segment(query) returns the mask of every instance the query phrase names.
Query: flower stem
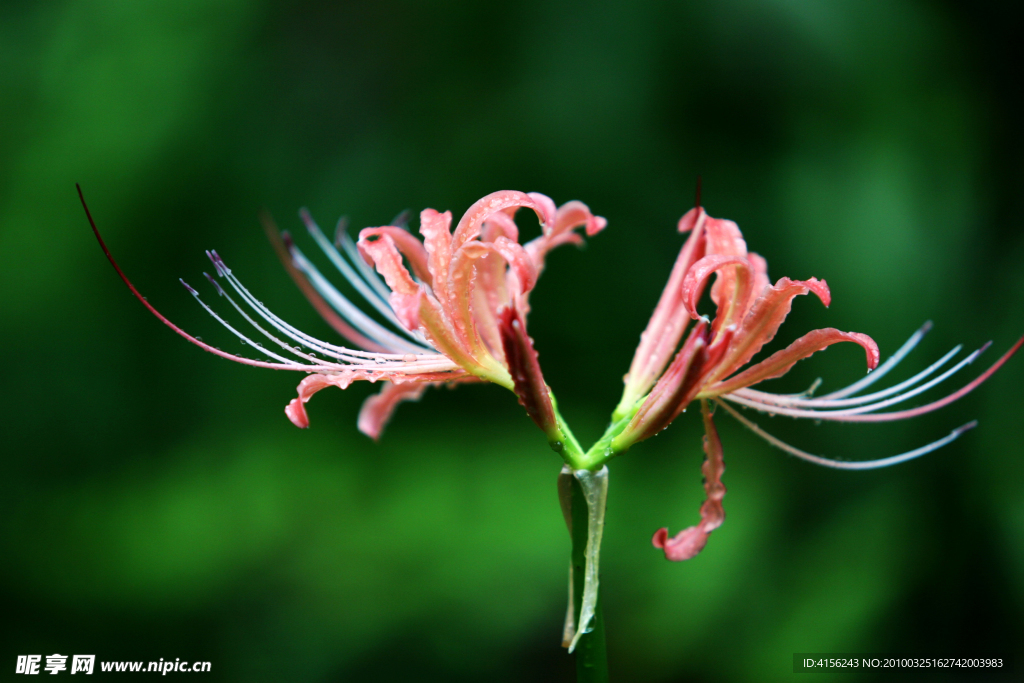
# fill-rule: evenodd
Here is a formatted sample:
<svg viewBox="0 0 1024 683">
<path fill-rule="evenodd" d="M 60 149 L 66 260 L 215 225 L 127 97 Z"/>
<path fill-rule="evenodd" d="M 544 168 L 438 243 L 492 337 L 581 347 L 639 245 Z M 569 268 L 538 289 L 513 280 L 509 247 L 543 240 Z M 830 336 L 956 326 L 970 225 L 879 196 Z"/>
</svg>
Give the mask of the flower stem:
<svg viewBox="0 0 1024 683">
<path fill-rule="evenodd" d="M 604 627 L 601 602 L 599 597 L 589 626 L 591 630 L 581 636 L 575 650 L 577 677 L 577 683 L 607 683 L 609 679 L 607 663 Z M 579 623 L 585 578 L 586 558 L 586 550 L 588 538 L 588 507 L 585 495 L 579 481 L 571 477 L 572 552 L 571 556 L 573 575 L 575 621 Z"/>
</svg>

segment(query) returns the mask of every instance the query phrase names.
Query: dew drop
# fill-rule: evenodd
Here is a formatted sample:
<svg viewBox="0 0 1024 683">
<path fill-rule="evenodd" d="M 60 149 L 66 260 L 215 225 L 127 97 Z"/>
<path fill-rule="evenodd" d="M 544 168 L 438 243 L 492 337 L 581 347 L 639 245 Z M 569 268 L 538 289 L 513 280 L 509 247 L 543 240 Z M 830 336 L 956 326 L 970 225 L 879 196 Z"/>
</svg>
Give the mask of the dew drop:
<svg viewBox="0 0 1024 683">
<path fill-rule="evenodd" d="M 410 353 L 406 354 L 402 357 L 402 361 L 407 363 L 412 362 L 416 360 L 416 354 Z"/>
</svg>

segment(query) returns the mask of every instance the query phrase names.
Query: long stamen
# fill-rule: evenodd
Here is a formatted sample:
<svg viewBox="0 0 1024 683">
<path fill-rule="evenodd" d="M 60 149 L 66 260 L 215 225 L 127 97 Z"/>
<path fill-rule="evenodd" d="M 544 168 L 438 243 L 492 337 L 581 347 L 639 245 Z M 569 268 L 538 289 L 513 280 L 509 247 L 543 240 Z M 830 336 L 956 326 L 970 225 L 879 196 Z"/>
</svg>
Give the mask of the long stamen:
<svg viewBox="0 0 1024 683">
<path fill-rule="evenodd" d="M 824 399 L 839 399 L 856 393 L 872 385 L 884 376 L 897 365 L 912 351 L 933 326 L 932 321 L 926 321 L 895 353 L 872 372 L 863 378 L 844 388 L 820 397 Z"/>
<path fill-rule="evenodd" d="M 287 364 L 298 364 L 291 359 L 281 356 L 265 348 L 259 343 L 254 341 L 239 331 L 226 321 L 207 304 L 201 298 L 198 292 L 182 279 L 178 280 L 193 296 L 200 305 L 218 322 L 237 337 L 244 343 L 253 347 L 263 354 Z M 311 369 L 316 366 L 303 365 L 303 367 Z M 264 331 L 254 324 L 252 325 L 262 332 Z M 333 365 L 334 368 L 339 368 L 344 366 Z"/>
<path fill-rule="evenodd" d="M 335 365 L 318 358 L 312 358 L 298 349 L 272 335 L 257 323 L 223 288 L 212 276 L 204 272 L 204 276 L 216 289 L 219 295 L 227 300 L 246 321 L 266 337 L 290 353 L 307 361 L 312 361 L 318 365 Z M 212 313 L 209 308 L 200 300 L 201 305 Z M 199 300 L 198 295 L 189 287 L 195 297 Z M 255 344 L 258 348 L 262 348 L 259 344 Z M 346 360 L 339 355 L 339 359 Z"/>
<path fill-rule="evenodd" d="M 316 365 L 299 365 L 309 371 L 371 370 L 383 373 L 420 374 L 435 372 L 447 372 L 457 367 L 450 360 L 437 354 L 430 356 L 417 356 L 410 361 L 407 354 L 397 361 L 392 359 L 373 358 L 374 363 L 366 363 L 367 359 L 339 354 L 331 354 L 318 347 L 311 346 L 307 347 L 338 359 L 347 364 L 339 364 L 310 357 L 270 334 L 254 321 L 227 293 L 214 279 L 204 273 L 215 287 L 252 326 L 284 349 L 305 360 L 312 361 Z M 267 350 L 259 342 L 254 342 L 233 327 L 201 300 L 197 292 L 182 280 L 182 283 L 207 312 L 242 341 L 255 347 L 265 354 L 283 361 L 293 363 L 290 359 L 284 358 Z"/>
<path fill-rule="evenodd" d="M 220 259 L 215 252 L 207 252 L 217 269 L 218 274 L 225 277 L 236 292 L 265 320 L 278 330 L 294 341 L 314 351 L 330 356 L 341 358 L 349 354 L 355 355 L 355 351 L 344 347 L 335 347 L 310 336 L 289 325 L 272 313 L 252 296 L 230 272 Z M 370 354 L 373 358 L 376 354 Z"/>
<path fill-rule="evenodd" d="M 890 413 L 872 416 L 872 420 L 864 420 L 863 413 L 869 413 L 906 400 L 930 388 L 943 381 L 977 358 L 990 345 L 988 344 L 977 350 L 941 375 L 922 385 L 895 397 L 857 408 L 831 411 L 811 410 L 781 407 L 727 393 L 723 398 L 767 413 L 823 420 L 846 421 L 880 421 L 897 418 L 886 417 L 897 413 Z"/>
<path fill-rule="evenodd" d="M 376 353 L 384 352 L 387 350 L 366 337 L 339 316 L 333 308 L 316 290 L 306 277 L 295 266 L 285 243 L 286 232 L 279 231 L 273 220 L 266 211 L 261 211 L 260 220 L 270 243 L 286 271 L 306 298 L 323 319 L 340 335 L 357 348 Z"/>
<path fill-rule="evenodd" d="M 940 448 L 955 440 L 963 433 L 977 426 L 977 422 L 973 421 L 954 430 L 947 436 L 924 446 L 905 453 L 880 459 L 868 461 L 840 461 L 810 454 L 790 445 L 767 433 L 756 424 L 742 415 L 733 408 L 719 399 L 715 399 L 718 404 L 746 427 L 772 445 L 796 457 L 821 466 L 837 469 L 848 470 L 865 470 L 882 468 L 904 462 L 924 455 Z"/>
<path fill-rule="evenodd" d="M 368 316 L 335 288 L 303 254 L 297 247 L 289 244 L 289 249 L 296 267 L 304 273 L 317 290 L 339 313 L 364 334 L 390 349 L 417 352 L 428 351 L 423 347 L 409 342 L 384 327 Z M 388 307 L 390 317 L 399 328 L 404 330 Z"/>
<path fill-rule="evenodd" d="M 226 277 L 238 293 L 266 320 L 292 339 L 312 350 L 352 365 L 333 365 L 310 356 L 310 360 L 321 364 L 322 369 L 349 370 L 368 369 L 384 373 L 419 374 L 431 372 L 447 372 L 457 367 L 451 360 L 441 354 L 433 353 L 421 353 L 389 354 L 365 352 L 332 345 L 309 336 L 289 325 L 273 314 L 247 291 L 233 275 L 215 252 L 210 252 L 210 256 L 222 276 Z M 287 344 L 277 339 L 261 328 L 230 298 L 219 284 L 211 278 L 217 288 L 255 328 L 284 348 L 288 348 Z"/>
<path fill-rule="evenodd" d="M 271 312 L 248 291 L 226 265 L 221 257 L 214 251 L 209 251 L 208 256 L 213 261 L 218 273 L 227 279 L 236 292 L 268 322 L 283 333 L 296 341 L 312 348 L 316 348 L 322 353 L 329 355 L 341 354 L 364 357 L 371 360 L 384 359 L 392 359 L 399 360 L 405 357 L 403 353 L 384 354 L 372 352 L 360 351 L 327 343 L 310 336 L 293 327 Z M 414 350 L 413 353 L 422 353 L 422 351 Z"/>
<path fill-rule="evenodd" d="M 905 419 L 928 413 L 943 407 L 968 394 L 984 382 L 1024 345 L 1024 336 L 1022 336 L 1006 353 L 983 373 L 974 380 L 955 392 L 932 403 L 906 410 L 874 415 L 867 415 L 855 416 L 845 419 L 856 422 L 873 422 Z"/>
<path fill-rule="evenodd" d="M 387 298 L 372 288 L 358 275 L 326 237 L 306 209 L 300 210 L 300 216 L 306 225 L 308 231 L 332 263 L 357 290 L 362 296 L 400 330 L 404 333 L 408 333 L 398 320 L 391 308 Z"/>
<path fill-rule="evenodd" d="M 107 247 L 98 229 L 85 200 L 80 185 L 76 183 L 76 188 L 88 220 L 100 247 L 119 276 L 136 298 L 159 320 L 180 336 L 206 351 L 223 358 L 242 364 L 263 368 L 306 371 L 306 367 L 298 364 L 280 364 L 254 360 L 228 353 L 207 344 L 189 334 L 174 324 L 153 307 L 137 290 L 121 269 Z"/>
<path fill-rule="evenodd" d="M 808 399 L 791 396 L 786 396 L 749 389 L 742 389 L 732 393 L 752 400 L 782 406 L 793 406 L 809 408 L 835 408 L 860 405 L 896 394 L 915 385 L 925 379 L 943 366 L 963 348 L 959 345 L 944 356 L 927 368 L 916 375 L 905 381 L 881 391 L 859 397 L 846 399 L 830 399 L 826 398 Z"/>
</svg>

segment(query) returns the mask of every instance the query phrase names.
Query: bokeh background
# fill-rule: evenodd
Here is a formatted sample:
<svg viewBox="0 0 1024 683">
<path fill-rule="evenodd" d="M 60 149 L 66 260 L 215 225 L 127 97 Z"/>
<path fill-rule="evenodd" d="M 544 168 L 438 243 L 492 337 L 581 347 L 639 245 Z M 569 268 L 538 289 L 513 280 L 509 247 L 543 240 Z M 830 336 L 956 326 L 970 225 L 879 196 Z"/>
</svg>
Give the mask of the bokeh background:
<svg viewBox="0 0 1024 683">
<path fill-rule="evenodd" d="M 830 311 L 803 297 L 778 336 L 781 344 L 821 325 L 870 333 L 888 355 L 927 318 L 936 328 L 896 376 L 908 377 L 959 342 L 971 348 L 993 339 L 984 367 L 1024 332 L 1020 5 L 1012 2 L 733 0 L 714 2 L 325 2 L 9 0 L 0 5 L 0 317 L 3 321 L 0 610 L 4 628 L 1 670 L 11 675 L 17 653 L 94 653 L 102 660 L 211 660 L 210 681 L 566 681 L 574 669 L 559 645 L 569 544 L 554 493 L 559 461 L 510 394 L 490 385 L 429 392 L 421 403 L 404 405 L 377 445 L 357 432 L 354 417 L 370 386 L 324 391 L 309 404 L 312 427 L 297 431 L 282 414 L 298 377 L 227 363 L 184 343 L 132 299 L 98 250 L 74 193 L 79 181 L 112 250 L 148 299 L 184 328 L 228 349 L 245 350 L 196 305 L 176 278 L 203 285 L 204 249 L 217 248 L 260 299 L 303 330 L 333 338 L 279 266 L 256 221 L 262 207 L 298 234 L 297 208 L 307 206 L 327 227 L 345 213 L 355 227 L 384 224 L 403 209 L 462 210 L 497 188 L 541 191 L 560 202 L 580 198 L 610 222 L 585 248 L 556 251 L 534 295 L 530 326 L 549 382 L 582 441 L 598 436 L 621 390 L 621 378 L 681 243 L 674 221 L 691 206 L 698 173 L 710 213 L 738 220 L 752 249 L 767 257 L 773 277 L 827 277 L 835 300 Z M 790 680 L 794 651 L 1005 657 L 1016 672 L 932 672 L 930 680 L 1012 680 L 1024 664 L 1024 462 L 1021 449 L 1024 358 L 1016 358 L 979 391 L 938 413 L 903 424 L 856 426 L 760 419 L 771 432 L 810 451 L 853 460 L 909 451 L 976 417 L 981 427 L 927 458 L 883 471 L 847 473 L 815 468 L 771 448 L 724 415 L 718 420 L 727 455 L 727 521 L 693 562 L 671 564 L 649 545 L 653 530 L 694 524 L 701 499 L 699 420 L 692 413 L 613 464 L 602 581 L 613 679 L 638 682 Z M 774 388 L 798 392 L 820 375 L 827 390 L 863 374 L 863 352 L 842 344 L 804 363 Z M 863 670 L 834 680 L 883 680 Z"/>
</svg>

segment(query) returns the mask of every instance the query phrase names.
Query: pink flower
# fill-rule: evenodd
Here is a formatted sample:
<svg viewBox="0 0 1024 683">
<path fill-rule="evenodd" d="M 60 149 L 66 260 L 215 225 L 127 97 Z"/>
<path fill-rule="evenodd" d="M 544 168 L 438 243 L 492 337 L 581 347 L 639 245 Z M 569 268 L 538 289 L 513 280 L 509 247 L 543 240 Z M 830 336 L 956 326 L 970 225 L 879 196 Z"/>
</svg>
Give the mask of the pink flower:
<svg viewBox="0 0 1024 683">
<path fill-rule="evenodd" d="M 270 311 L 246 288 L 215 251 L 206 252 L 233 295 L 209 274 L 206 278 L 248 324 L 265 337 L 267 346 L 255 341 L 220 316 L 183 280 L 182 284 L 217 321 L 267 360 L 256 360 L 218 350 L 173 325 L 139 294 L 112 258 L 89 215 L 90 222 L 106 255 L 135 296 L 157 317 L 183 337 L 207 351 L 246 365 L 308 373 L 284 412 L 297 427 L 309 427 L 305 404 L 316 392 L 331 385 L 344 389 L 356 380 L 387 381 L 380 393 L 366 399 L 358 419 L 358 429 L 376 440 L 400 402 L 418 399 L 428 386 L 487 380 L 512 390 L 558 451 L 569 436 L 562 430 L 525 327 L 529 295 L 543 269 L 547 252 L 562 244 L 583 242 L 574 229 L 582 227 L 590 237 L 606 227 L 606 219 L 593 215 L 586 205 L 574 200 L 559 207 L 542 194 L 500 190 L 474 203 L 451 232 L 451 213 L 426 209 L 420 214 L 423 242 L 399 225 L 363 229 L 354 244 L 340 224 L 332 243 L 304 210 L 301 214 L 311 235 L 331 262 L 386 323 L 380 323 L 343 295 L 294 244 L 287 234 L 281 235 L 266 221 L 268 232 L 289 273 L 322 317 L 353 346 L 336 345 L 307 335 Z M 542 235 L 521 246 L 514 216 L 519 208 L 531 208 L 541 223 Z"/>
<path fill-rule="evenodd" d="M 938 376 L 929 379 L 959 352 L 960 346 L 915 377 L 882 391 L 851 398 L 884 376 L 914 347 L 931 326 L 928 322 L 893 356 L 879 367 L 879 348 L 868 335 L 829 328 L 810 331 L 785 348 L 752 365 L 747 364 L 774 337 L 797 296 L 813 292 L 827 307 L 832 299 L 826 283 L 813 278 L 800 282 L 784 277 L 771 285 L 764 258 L 748 251 L 737 225 L 730 221 L 710 217 L 698 206 L 679 220 L 679 232 L 690 232 L 638 347 L 627 376 L 623 396 L 613 418 L 619 426 L 605 443 L 607 459 L 666 428 L 692 401 L 700 399 L 706 433 L 704 474 L 707 499 L 700 509 L 701 522 L 670 538 L 665 527 L 654 535 L 653 542 L 671 561 L 693 558 L 705 546 L 709 534 L 723 522 L 722 449 L 709 401 L 718 405 L 769 442 L 794 455 L 827 466 L 849 469 L 880 467 L 917 457 L 945 445 L 976 424 L 968 423 L 936 442 L 903 454 L 869 462 L 841 462 L 807 454 L 772 437 L 729 405 L 734 403 L 766 413 L 847 422 L 872 422 L 904 419 L 936 410 L 970 392 L 1001 366 L 1024 342 L 1024 337 L 980 377 L 943 399 L 912 409 L 893 412 L 876 412 L 918 395 L 973 361 L 988 345 L 972 353 Z M 832 344 L 846 341 L 863 346 L 870 375 L 849 387 L 818 398 L 805 395 L 781 395 L 748 388 L 754 384 L 786 374 L 795 363 Z M 696 306 L 711 274 L 716 276 L 709 295 L 718 309 L 712 321 L 697 314 Z M 697 322 L 680 348 L 675 352 L 691 319 Z"/>
</svg>

